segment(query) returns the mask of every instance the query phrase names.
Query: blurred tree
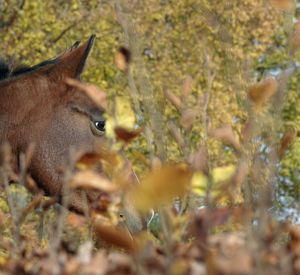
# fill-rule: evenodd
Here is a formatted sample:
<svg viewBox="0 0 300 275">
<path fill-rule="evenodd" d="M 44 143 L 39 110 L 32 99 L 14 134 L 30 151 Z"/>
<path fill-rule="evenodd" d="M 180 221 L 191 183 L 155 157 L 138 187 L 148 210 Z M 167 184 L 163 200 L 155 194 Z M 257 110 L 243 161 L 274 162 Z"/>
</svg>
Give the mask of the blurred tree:
<svg viewBox="0 0 300 275">
<path fill-rule="evenodd" d="M 164 138 L 162 148 L 167 159 L 184 158 L 200 144 L 207 146 L 209 154 L 210 166 L 214 167 L 237 163 L 233 149 L 208 136 L 208 130 L 229 123 L 239 137 L 247 118 L 246 109 L 247 105 L 246 96 L 249 85 L 256 82 L 269 75 L 277 75 L 283 70 L 294 65 L 299 56 L 298 52 L 291 54 L 288 41 L 293 29 L 294 16 L 299 14 L 299 8 L 295 10 L 293 5 L 282 5 L 278 8 L 278 1 L 252 0 L 239 1 L 213 0 L 150 0 L 146 1 L 72 0 L 67 1 L 55 0 L 2 0 L 0 4 L 0 46 L 1 56 L 7 59 L 14 66 L 21 64 L 33 64 L 54 56 L 74 43 L 78 39 L 84 39 L 94 32 L 98 36 L 84 79 L 97 84 L 108 91 L 110 97 L 120 96 L 130 98 L 132 85 L 125 74 L 114 65 L 114 56 L 119 46 L 124 45 L 133 51 L 132 80 L 138 93 L 138 99 L 135 103 L 152 104 L 161 115 L 164 124 L 173 119 L 177 128 L 181 125 L 180 133 L 186 141 L 184 148 L 180 148 L 167 133 L 166 128 L 159 130 Z M 300 179 L 299 171 L 300 163 L 300 142 L 298 137 L 280 163 L 279 189 L 287 196 L 299 201 Z M 283 120 L 278 122 L 278 126 L 265 129 L 266 134 L 273 133 L 278 140 L 289 124 L 299 131 L 300 127 L 300 99 L 298 89 L 300 75 L 297 71 L 291 80 L 283 112 Z M 183 92 L 182 86 L 188 74 L 192 79 L 191 93 L 182 97 L 184 109 L 191 109 L 199 103 L 198 113 L 188 128 L 186 124 L 191 120 L 186 113 L 187 120 L 181 120 L 176 108 L 166 103 L 164 92 L 168 91 L 179 97 Z M 137 149 L 141 152 L 141 156 L 150 153 L 145 139 L 136 140 L 128 150 L 135 158 Z M 147 106 L 140 106 L 147 121 Z M 262 139 L 256 146 L 262 146 L 268 139 Z M 145 159 L 136 161 L 138 168 Z M 144 98 L 147 93 L 151 100 Z M 275 111 L 276 106 L 269 111 Z M 262 127 L 268 124 L 262 122 Z"/>
</svg>

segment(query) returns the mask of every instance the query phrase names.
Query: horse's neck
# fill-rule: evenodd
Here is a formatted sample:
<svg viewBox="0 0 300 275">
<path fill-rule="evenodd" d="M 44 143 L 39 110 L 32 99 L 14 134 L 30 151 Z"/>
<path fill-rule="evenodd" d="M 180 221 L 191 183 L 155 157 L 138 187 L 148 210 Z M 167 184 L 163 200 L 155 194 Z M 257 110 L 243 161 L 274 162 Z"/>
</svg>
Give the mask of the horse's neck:
<svg viewBox="0 0 300 275">
<path fill-rule="evenodd" d="M 22 79 L 18 79 L 7 81 L 3 83 L 0 83 L 0 142 L 7 138 L 11 131 L 13 131 L 20 125 L 24 122 L 24 117 L 34 108 L 39 105 L 41 101 L 43 96 L 47 96 L 43 92 L 39 87 L 38 83 L 39 79 L 35 80 L 31 80 L 26 78 Z"/>
</svg>

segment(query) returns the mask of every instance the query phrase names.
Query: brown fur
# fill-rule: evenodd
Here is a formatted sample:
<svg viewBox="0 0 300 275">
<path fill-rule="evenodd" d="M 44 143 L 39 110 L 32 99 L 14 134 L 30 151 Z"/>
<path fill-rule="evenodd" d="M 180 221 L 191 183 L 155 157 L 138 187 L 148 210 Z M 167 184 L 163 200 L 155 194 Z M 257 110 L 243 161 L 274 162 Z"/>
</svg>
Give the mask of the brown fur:
<svg viewBox="0 0 300 275">
<path fill-rule="evenodd" d="M 78 152 L 94 151 L 96 144 L 103 142 L 105 137 L 93 133 L 90 127 L 91 120 L 88 114 L 95 120 L 103 120 L 102 111 L 82 92 L 66 85 L 64 81 L 65 77 L 79 78 L 93 43 L 93 35 L 85 44 L 79 47 L 75 45 L 68 51 L 58 57 L 55 61 L 16 76 L 11 77 L 0 82 L 0 145 L 9 142 L 12 148 L 15 163 L 17 163 L 18 156 L 21 152 L 25 152 L 29 145 L 33 143 L 35 147 L 29 169 L 30 174 L 46 193 L 52 196 L 61 197 L 63 183 L 61 169 L 68 164 L 71 147 Z M 70 208 L 78 212 L 83 213 L 83 203 L 80 193 L 73 192 L 69 197 Z"/>
</svg>

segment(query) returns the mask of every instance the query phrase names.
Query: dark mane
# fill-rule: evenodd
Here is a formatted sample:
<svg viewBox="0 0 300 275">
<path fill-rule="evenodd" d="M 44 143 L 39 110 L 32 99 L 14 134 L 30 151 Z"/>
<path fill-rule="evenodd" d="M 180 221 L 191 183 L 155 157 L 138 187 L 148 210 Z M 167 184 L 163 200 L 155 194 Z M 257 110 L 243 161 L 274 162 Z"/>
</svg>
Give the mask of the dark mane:
<svg viewBox="0 0 300 275">
<path fill-rule="evenodd" d="M 54 58 L 56 59 L 51 59 L 44 61 L 41 62 L 33 66 L 29 66 L 21 65 L 13 69 L 10 64 L 6 62 L 2 59 L 0 59 L 0 81 L 6 79 L 16 76 L 17 76 L 29 73 L 37 70 L 42 67 L 53 64 L 57 64 L 58 60 L 58 58 Z"/>
</svg>

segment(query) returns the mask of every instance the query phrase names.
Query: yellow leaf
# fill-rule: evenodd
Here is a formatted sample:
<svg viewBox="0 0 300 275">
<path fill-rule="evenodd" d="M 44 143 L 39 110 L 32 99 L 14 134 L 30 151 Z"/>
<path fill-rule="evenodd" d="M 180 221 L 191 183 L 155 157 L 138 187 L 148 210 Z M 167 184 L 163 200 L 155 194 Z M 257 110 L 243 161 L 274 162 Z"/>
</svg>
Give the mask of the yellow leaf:
<svg viewBox="0 0 300 275">
<path fill-rule="evenodd" d="M 135 115 L 131 107 L 131 106 L 130 102 L 123 97 L 117 97 L 115 100 L 115 110 L 114 117 L 109 117 L 106 121 L 106 133 L 107 137 L 111 138 L 115 136 L 115 132 L 114 130 L 116 126 L 129 129 L 133 129 L 135 124 Z"/>
<path fill-rule="evenodd" d="M 189 187 L 192 175 L 187 166 L 178 164 L 176 165 L 168 165 L 154 171 L 147 176 L 145 178 L 139 186 L 131 192 L 130 197 L 135 207 L 140 211 L 145 212 L 152 208 L 156 208 L 161 206 L 161 205 L 170 201 L 175 197 L 182 197 L 185 193 Z"/>
<path fill-rule="evenodd" d="M 192 191 L 196 194 L 200 196 L 205 196 L 207 188 L 208 180 L 206 176 L 201 172 L 196 172 L 195 174 L 194 172 L 191 183 L 192 187 Z"/>
<path fill-rule="evenodd" d="M 212 172 L 212 178 L 214 183 L 217 183 L 225 181 L 229 179 L 233 176 L 236 169 L 234 165 L 227 165 L 229 166 L 222 167 L 218 167 L 213 169 Z"/>
</svg>

